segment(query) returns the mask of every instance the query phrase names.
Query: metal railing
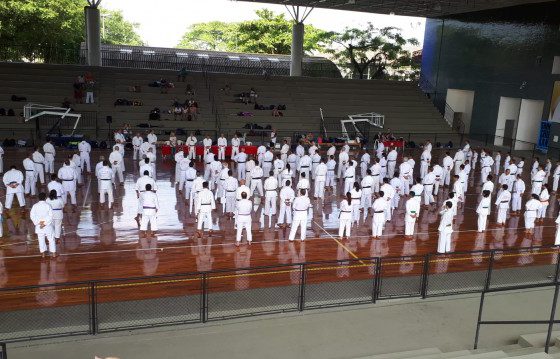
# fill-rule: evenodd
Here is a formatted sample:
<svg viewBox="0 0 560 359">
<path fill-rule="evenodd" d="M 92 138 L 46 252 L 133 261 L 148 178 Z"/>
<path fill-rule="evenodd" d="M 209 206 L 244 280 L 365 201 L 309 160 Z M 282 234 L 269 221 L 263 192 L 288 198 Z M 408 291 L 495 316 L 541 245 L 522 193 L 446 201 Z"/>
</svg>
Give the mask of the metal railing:
<svg viewBox="0 0 560 359">
<path fill-rule="evenodd" d="M 397 257 L 345 258 L 336 260 L 217 270 L 201 272 L 67 283 L 53 283 L 0 289 L 0 296 L 3 306 L 0 316 L 0 340 L 7 342 L 53 337 L 99 333 L 142 328 L 207 322 L 277 313 L 294 312 L 322 308 L 375 303 L 380 300 L 399 298 L 423 298 L 470 293 L 480 293 L 486 290 L 555 283 L 559 248 L 554 245 L 528 248 L 418 255 L 413 254 Z M 297 253 L 298 249 L 294 243 L 278 242 L 288 251 Z M 236 254 L 241 260 L 244 252 L 242 247 Z"/>
<path fill-rule="evenodd" d="M 492 266 L 494 262 L 493 257 L 490 262 L 490 267 L 487 274 L 484 288 L 481 293 L 476 330 L 473 348 L 477 350 L 479 341 L 481 328 L 484 325 L 540 325 L 547 324 L 547 334 L 544 351 L 549 354 L 550 342 L 554 324 L 560 323 L 560 320 L 556 320 L 556 311 L 560 287 L 559 275 L 560 273 L 560 260 L 556 261 L 554 272 L 548 276 L 549 280 L 510 286 L 497 286 L 493 285 L 492 273 L 493 274 Z M 548 319 L 534 320 L 483 320 L 483 312 L 485 303 L 486 295 L 490 293 L 494 293 L 539 288 L 546 288 L 549 287 L 554 287 L 554 292 L 551 304 L 550 315 Z"/>
<path fill-rule="evenodd" d="M 0 343 L 0 359 L 6 359 L 8 358 L 6 344 L 4 343 Z"/>
</svg>

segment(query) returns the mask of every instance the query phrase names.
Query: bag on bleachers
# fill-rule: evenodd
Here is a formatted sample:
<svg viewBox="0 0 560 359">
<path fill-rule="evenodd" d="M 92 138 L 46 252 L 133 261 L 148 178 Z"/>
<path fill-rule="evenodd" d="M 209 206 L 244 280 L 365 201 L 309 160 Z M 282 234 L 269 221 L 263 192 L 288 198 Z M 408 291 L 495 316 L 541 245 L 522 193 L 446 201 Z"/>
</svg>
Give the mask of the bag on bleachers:
<svg viewBox="0 0 560 359">
<path fill-rule="evenodd" d="M 160 120 L 161 116 L 160 111 L 160 109 L 156 107 L 157 108 L 152 109 L 150 112 L 149 116 L 149 120 Z"/>
<path fill-rule="evenodd" d="M 11 101 L 18 102 L 28 101 L 27 100 L 27 98 L 23 96 L 12 95 L 11 97 Z"/>
<path fill-rule="evenodd" d="M 117 98 L 114 103 L 114 106 L 128 106 L 130 101 L 124 98 Z"/>
<path fill-rule="evenodd" d="M 4 108 L 0 108 L 0 116 L 6 116 L 6 110 Z"/>
<path fill-rule="evenodd" d="M 284 104 L 279 104 L 278 106 L 278 110 L 283 111 L 281 110 L 286 110 L 286 105 Z"/>
<path fill-rule="evenodd" d="M 148 87 L 160 87 L 160 84 L 156 81 L 152 81 L 154 82 L 150 82 L 148 85 Z"/>
<path fill-rule="evenodd" d="M 133 99 L 132 104 L 134 106 L 143 106 L 143 102 L 139 99 Z"/>
<path fill-rule="evenodd" d="M 13 109 L 8 109 L 7 116 L 15 116 L 15 113 Z"/>
<path fill-rule="evenodd" d="M 267 130 L 272 130 L 272 129 L 271 125 L 266 125 L 265 128 Z"/>
</svg>

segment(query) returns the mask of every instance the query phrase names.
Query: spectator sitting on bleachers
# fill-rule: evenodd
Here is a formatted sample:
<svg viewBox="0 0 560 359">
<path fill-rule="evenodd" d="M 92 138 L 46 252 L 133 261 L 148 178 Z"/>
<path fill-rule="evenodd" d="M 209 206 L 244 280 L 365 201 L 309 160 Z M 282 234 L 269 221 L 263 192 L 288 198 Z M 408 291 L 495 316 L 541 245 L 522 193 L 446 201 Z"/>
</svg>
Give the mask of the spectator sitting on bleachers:
<svg viewBox="0 0 560 359">
<path fill-rule="evenodd" d="M 198 117 L 199 111 L 198 103 L 193 99 L 192 99 L 187 102 L 187 106 L 188 114 L 191 118 L 191 119 L 196 121 Z"/>
<path fill-rule="evenodd" d="M 183 66 L 179 71 L 177 77 L 177 81 L 180 82 L 185 82 L 186 77 L 188 74 L 188 72 L 185 66 Z"/>
<path fill-rule="evenodd" d="M 195 92 L 193 88 L 192 88 L 190 84 L 187 84 L 185 91 L 185 94 L 188 96 L 195 96 Z"/>
<path fill-rule="evenodd" d="M 249 94 L 249 102 L 252 102 L 250 103 L 256 102 L 257 98 L 258 98 L 258 94 L 257 94 L 255 89 L 253 88 L 251 88 Z"/>
<path fill-rule="evenodd" d="M 176 120 L 178 116 L 182 118 L 183 117 L 184 109 L 181 105 L 178 105 L 173 107 L 173 111 L 174 119 Z"/>
<path fill-rule="evenodd" d="M 168 89 L 174 87 L 174 84 L 168 81 L 164 78 L 159 79 L 161 80 L 154 81 L 148 84 L 149 87 L 159 87 L 161 93 L 168 93 Z"/>
<path fill-rule="evenodd" d="M 272 111 L 272 116 L 275 117 L 282 117 L 283 115 L 283 113 L 282 112 L 278 110 L 278 107 L 274 107 Z"/>
</svg>

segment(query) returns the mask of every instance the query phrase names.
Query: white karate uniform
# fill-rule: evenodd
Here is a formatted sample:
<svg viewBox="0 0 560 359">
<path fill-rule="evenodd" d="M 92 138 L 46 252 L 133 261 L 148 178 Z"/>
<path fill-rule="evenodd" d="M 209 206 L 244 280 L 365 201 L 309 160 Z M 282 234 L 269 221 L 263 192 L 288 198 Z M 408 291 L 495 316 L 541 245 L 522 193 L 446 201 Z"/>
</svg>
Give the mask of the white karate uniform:
<svg viewBox="0 0 560 359">
<path fill-rule="evenodd" d="M 186 144 L 188 148 L 188 158 L 192 160 L 194 160 L 196 157 L 196 147 L 197 139 L 196 137 L 191 135 L 191 136 L 188 137 L 186 141 Z"/>
<path fill-rule="evenodd" d="M 219 137 L 217 141 L 218 149 L 218 160 L 225 160 L 225 153 L 227 145 L 227 139 L 224 137 Z"/>
<path fill-rule="evenodd" d="M 350 192 L 353 187 L 355 180 L 355 166 L 348 166 L 345 171 L 344 174 L 344 189 L 343 194 L 345 194 L 348 192 Z"/>
<path fill-rule="evenodd" d="M 314 180 L 315 178 L 314 187 L 314 196 L 323 200 L 324 198 L 324 193 L 326 180 L 328 169 L 326 164 L 320 162 L 314 170 Z"/>
<path fill-rule="evenodd" d="M 265 201 L 264 214 L 271 217 L 276 214 L 276 203 L 278 195 L 278 183 L 277 179 L 273 176 L 266 178 L 264 183 L 265 197 Z"/>
<path fill-rule="evenodd" d="M 56 198 L 53 200 L 47 198 L 46 202 L 51 206 L 53 213 L 53 222 L 54 240 L 61 238 L 62 229 L 63 215 L 64 204 L 61 198 Z"/>
<path fill-rule="evenodd" d="M 139 136 L 135 136 L 132 138 L 133 152 L 133 160 L 138 160 L 136 159 L 140 158 L 140 146 L 141 146 L 143 142 L 143 138 Z"/>
<path fill-rule="evenodd" d="M 140 231 L 146 231 L 149 224 L 152 231 L 158 231 L 157 218 L 157 213 L 159 209 L 159 204 L 157 196 L 153 191 L 145 191 L 140 194 L 139 200 L 141 204 L 142 208 L 142 215 L 140 223 Z"/>
<path fill-rule="evenodd" d="M 461 151 L 457 151 L 453 159 L 454 163 L 454 174 L 457 175 L 458 175 L 460 171 L 460 167 L 464 162 L 465 158 L 465 154 Z"/>
<path fill-rule="evenodd" d="M 44 172 L 45 159 L 43 155 L 38 151 L 35 151 L 32 155 L 32 159 L 34 163 L 35 169 L 36 179 L 37 181 L 37 177 L 42 185 L 45 183 L 45 170 Z"/>
<path fill-rule="evenodd" d="M 378 237 L 382 235 L 383 230 L 386 220 L 386 215 L 385 217 L 386 210 L 388 206 L 388 202 L 385 197 L 380 197 L 373 202 L 372 209 L 373 216 L 372 221 L 372 234 L 374 237 Z"/>
<path fill-rule="evenodd" d="M 351 228 L 353 220 L 352 219 L 352 213 L 353 209 L 351 204 L 348 204 L 348 201 L 345 199 L 340 202 L 339 228 L 339 237 L 342 238 L 346 233 L 346 237 L 351 237 Z"/>
<path fill-rule="evenodd" d="M 225 194 L 225 213 L 232 213 L 236 210 L 235 204 L 236 206 L 236 193 L 239 186 L 238 180 L 233 177 L 227 177 L 225 180 L 223 185 Z"/>
<path fill-rule="evenodd" d="M 289 235 L 289 240 L 293 241 L 294 239 L 299 226 L 300 228 L 300 238 L 303 242 L 306 238 L 307 225 L 308 217 L 308 210 L 311 206 L 310 202 L 309 197 L 305 196 L 300 196 L 294 199 L 292 206 L 293 210 L 293 220 L 291 228 Z"/>
<path fill-rule="evenodd" d="M 453 219 L 453 211 L 450 209 L 445 209 L 440 212 L 441 217 L 440 222 L 438 229 L 439 233 L 437 253 L 446 253 L 451 251 L 451 235 L 453 231 L 452 225 Z"/>
<path fill-rule="evenodd" d="M 511 194 L 508 189 L 500 193 L 497 198 L 495 202 L 495 203 L 498 207 L 498 212 L 497 221 L 498 225 L 506 222 L 507 215 L 507 211 L 508 211 L 511 198 Z"/>
<path fill-rule="evenodd" d="M 420 212 L 420 202 L 417 197 L 412 197 L 406 201 L 405 208 L 405 235 L 410 236 L 414 235 L 414 227 Z"/>
<path fill-rule="evenodd" d="M 22 185 L 24 178 L 23 173 L 16 169 L 11 169 L 5 173 L 2 179 L 4 184 L 6 188 L 6 195 L 5 208 L 9 210 L 11 207 L 14 195 L 17 197 L 20 207 L 25 207 L 24 189 Z"/>
<path fill-rule="evenodd" d="M 524 218 L 525 222 L 525 228 L 528 229 L 533 229 L 535 226 L 534 221 L 535 223 L 535 220 L 538 216 L 538 212 L 541 206 L 541 204 L 538 200 L 531 198 L 532 199 L 528 200 L 525 206 Z"/>
<path fill-rule="evenodd" d="M 341 151 L 339 155 L 338 164 L 338 169 L 337 178 L 339 178 L 344 175 L 345 172 L 348 166 L 349 156 L 347 152 L 343 151 Z"/>
<path fill-rule="evenodd" d="M 252 219 L 251 215 L 253 208 L 253 204 L 250 200 L 246 199 L 242 199 L 237 202 L 236 209 L 236 223 L 237 227 L 236 234 L 236 241 L 238 244 L 241 240 L 243 228 L 246 230 L 247 241 L 250 243 L 252 240 Z"/>
<path fill-rule="evenodd" d="M 285 186 L 280 190 L 280 209 L 278 219 L 278 224 L 285 224 L 283 223 L 292 224 L 292 204 L 295 198 L 295 192 L 291 187 Z"/>
<path fill-rule="evenodd" d="M 526 189 L 524 181 L 521 179 L 517 179 L 514 183 L 513 187 L 512 198 L 512 211 L 519 211 L 521 210 L 522 202 L 522 196 Z"/>
<path fill-rule="evenodd" d="M 44 169 L 46 173 L 54 174 L 54 161 L 56 153 L 56 151 L 53 145 L 49 142 L 48 142 L 43 145 L 44 156 L 45 160 L 45 167 Z"/>
<path fill-rule="evenodd" d="M 454 161 L 451 157 L 446 155 L 443 160 L 442 165 L 443 171 L 443 175 L 442 179 L 441 184 L 448 186 L 450 183 L 451 175 L 451 171 L 454 165 Z"/>
<path fill-rule="evenodd" d="M 540 194 L 545 176 L 546 176 L 546 173 L 542 170 L 538 170 L 534 175 L 532 179 L 532 188 L 531 193 L 536 194 Z"/>
<path fill-rule="evenodd" d="M 410 181 L 412 177 L 412 170 L 410 165 L 408 162 L 404 162 L 400 164 L 399 169 L 399 175 L 401 180 L 403 184 L 403 193 L 408 196 L 410 189 Z"/>
<path fill-rule="evenodd" d="M 239 153 L 240 143 L 240 139 L 236 137 L 233 137 L 231 141 L 232 150 L 231 154 L 231 158 L 235 158 Z"/>
<path fill-rule="evenodd" d="M 91 172 L 90 154 L 91 150 L 91 146 L 87 141 L 83 141 L 78 144 L 78 149 L 80 153 L 80 164 L 83 169 L 87 168 L 87 172 Z"/>
<path fill-rule="evenodd" d="M 212 229 L 212 212 L 215 208 L 215 204 L 214 197 L 211 191 L 207 189 L 203 188 L 196 197 L 195 206 L 195 211 L 198 215 L 197 220 L 197 228 L 199 231 L 202 230 L 204 223 L 204 228 L 210 230 Z"/>
<path fill-rule="evenodd" d="M 423 183 L 422 183 L 424 187 L 423 191 L 424 199 L 424 204 L 426 205 L 430 205 L 430 204 L 435 202 L 433 194 L 433 189 L 436 181 L 436 177 L 434 173 L 433 172 L 429 172 L 424 176 Z"/>
<path fill-rule="evenodd" d="M 30 193 L 34 196 L 36 193 L 36 178 L 35 165 L 33 161 L 29 158 L 25 158 L 23 161 L 23 166 L 25 170 L 25 184 L 24 193 L 26 194 Z"/>
<path fill-rule="evenodd" d="M 428 168 L 431 162 L 431 155 L 430 151 L 426 150 L 424 150 L 421 155 L 421 160 L 420 158 L 421 163 L 420 166 L 420 178 L 424 179 L 422 178 L 427 174 Z"/>
<path fill-rule="evenodd" d="M 247 154 L 244 152 L 240 152 L 234 157 L 233 157 L 235 161 L 237 164 L 237 176 L 238 180 L 245 179 L 246 179 L 246 170 Z"/>
<path fill-rule="evenodd" d="M 549 204 L 549 200 L 550 196 L 548 191 L 545 187 L 541 192 L 539 196 L 540 206 L 538 210 L 538 213 L 537 218 L 542 219 L 546 217 L 546 211 Z"/>
<path fill-rule="evenodd" d="M 262 168 L 258 166 L 255 166 L 251 171 L 251 186 L 250 184 L 251 192 L 251 196 L 252 194 L 253 196 L 256 189 L 261 197 L 263 196 L 263 181 L 262 183 L 263 172 Z"/>
<path fill-rule="evenodd" d="M 554 245 L 560 245 L 560 212 L 559 214 L 556 220 L 555 219 L 556 227 L 555 240 Z"/>
<path fill-rule="evenodd" d="M 336 188 L 336 178 L 335 174 L 336 162 L 333 158 L 327 162 L 326 167 L 327 165 L 327 172 L 325 186 L 327 187 L 331 187 Z"/>
<path fill-rule="evenodd" d="M 48 248 L 50 253 L 56 253 L 56 244 L 54 239 L 53 226 L 53 212 L 51 206 L 44 201 L 39 201 L 31 207 L 30 218 L 35 226 L 35 232 L 38 238 L 40 254 L 46 252 L 47 248 L 47 240 L 48 242 Z M 41 226 L 42 222 L 44 225 L 42 229 Z"/>
<path fill-rule="evenodd" d="M 76 206 L 76 179 L 75 170 L 70 166 L 64 164 L 59 170 L 57 176 L 62 182 L 62 186 L 64 190 L 63 199 L 66 204 L 67 201 L 67 195 L 70 194 L 71 204 Z"/>
<path fill-rule="evenodd" d="M 265 176 L 269 176 L 269 174 L 272 168 L 272 163 L 274 159 L 274 157 L 273 153 L 268 150 L 263 154 L 263 162 L 262 166 L 263 172 Z"/>
<path fill-rule="evenodd" d="M 104 205 L 105 201 L 105 193 L 108 197 L 108 207 L 111 208 L 114 201 L 113 190 L 114 173 L 113 173 L 112 169 L 107 166 L 102 166 L 104 167 L 100 168 L 97 174 L 100 182 L 99 195 L 99 202 Z"/>
<path fill-rule="evenodd" d="M 387 155 L 387 177 L 392 178 L 394 177 L 395 168 L 396 166 L 396 162 L 398 155 L 397 151 L 393 149 Z"/>
<path fill-rule="evenodd" d="M 122 162 L 123 164 L 123 157 L 119 151 L 113 151 L 109 156 L 109 161 L 111 164 L 113 173 L 115 178 L 118 176 L 119 180 L 120 183 L 124 182 L 123 169 Z"/>
<path fill-rule="evenodd" d="M 478 226 L 478 232 L 482 232 L 486 230 L 487 222 L 487 217 L 490 213 L 490 208 L 491 202 L 490 197 L 483 197 L 480 201 L 477 208 L 476 212 L 478 215 L 477 228 Z"/>
</svg>

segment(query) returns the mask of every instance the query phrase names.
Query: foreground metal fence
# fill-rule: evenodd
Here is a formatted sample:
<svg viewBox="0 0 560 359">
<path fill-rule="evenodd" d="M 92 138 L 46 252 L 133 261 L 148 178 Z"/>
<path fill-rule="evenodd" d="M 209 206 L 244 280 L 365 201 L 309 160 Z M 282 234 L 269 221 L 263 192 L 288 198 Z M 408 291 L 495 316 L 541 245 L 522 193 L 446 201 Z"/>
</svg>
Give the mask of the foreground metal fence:
<svg viewBox="0 0 560 359">
<path fill-rule="evenodd" d="M 68 283 L 44 283 L 40 285 L 0 289 L 0 297 L 3 305 L 0 311 L 0 340 L 7 342 L 54 337 L 100 333 L 151 327 L 190 324 L 269 314 L 301 311 L 322 308 L 375 303 L 379 300 L 398 298 L 424 298 L 469 293 L 479 293 L 489 289 L 500 289 L 531 285 L 548 285 L 555 282 L 559 248 L 555 246 L 452 253 L 351 259 L 232 269 L 180 274 Z M 287 251 L 297 251 L 294 243 L 285 243 Z M 377 246 L 382 250 L 383 243 L 371 243 Z"/>
</svg>

